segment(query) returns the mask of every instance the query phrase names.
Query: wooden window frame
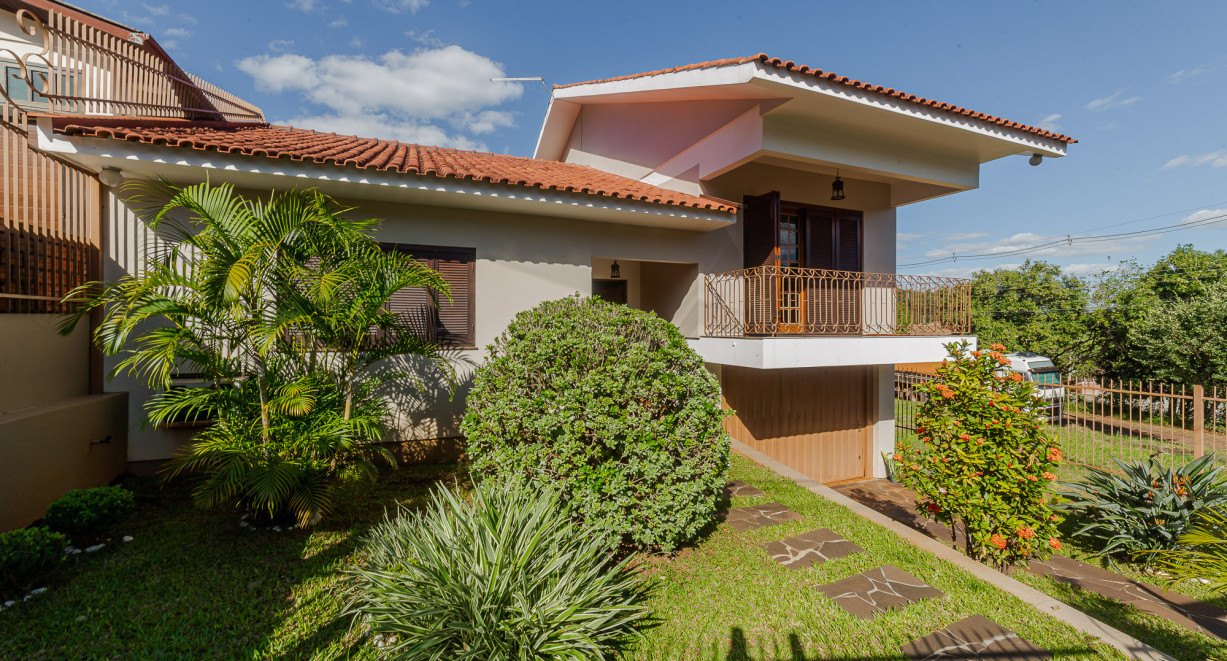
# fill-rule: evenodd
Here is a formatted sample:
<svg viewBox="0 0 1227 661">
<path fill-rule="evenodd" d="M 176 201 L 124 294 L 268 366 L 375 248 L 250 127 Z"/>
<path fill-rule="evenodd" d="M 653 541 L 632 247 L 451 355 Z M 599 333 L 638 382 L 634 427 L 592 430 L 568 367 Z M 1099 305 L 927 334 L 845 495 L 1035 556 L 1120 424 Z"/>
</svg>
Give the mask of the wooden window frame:
<svg viewBox="0 0 1227 661">
<path fill-rule="evenodd" d="M 438 272 L 438 260 L 445 256 L 458 257 L 467 264 L 468 297 L 467 304 L 467 332 L 465 336 L 449 335 L 440 338 L 439 344 L 442 348 L 455 350 L 476 349 L 476 317 L 475 312 L 476 290 L 476 249 L 469 247 L 443 246 L 386 242 L 381 242 L 380 247 L 385 250 L 402 252 L 421 262 L 425 262 L 428 267 Z"/>
<path fill-rule="evenodd" d="M 800 215 L 801 219 L 799 231 L 800 261 L 804 268 L 820 268 L 810 265 L 809 242 L 809 212 L 813 211 L 832 215 L 832 231 L 831 242 L 834 264 L 830 270 L 843 270 L 853 272 L 864 272 L 864 215 L 863 211 L 780 200 L 779 215 L 788 214 Z M 839 247 L 840 220 L 849 218 L 855 215 L 857 222 L 857 251 L 856 260 L 858 269 L 839 269 L 841 259 Z M 776 230 L 777 236 L 779 231 L 777 226 Z"/>
</svg>

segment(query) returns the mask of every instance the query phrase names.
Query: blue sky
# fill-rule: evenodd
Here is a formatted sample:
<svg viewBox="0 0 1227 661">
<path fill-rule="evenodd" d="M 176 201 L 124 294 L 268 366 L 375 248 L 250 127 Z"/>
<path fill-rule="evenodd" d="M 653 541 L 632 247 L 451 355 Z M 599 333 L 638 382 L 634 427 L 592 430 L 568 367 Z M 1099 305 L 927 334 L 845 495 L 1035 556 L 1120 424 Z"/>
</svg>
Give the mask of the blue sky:
<svg viewBox="0 0 1227 661">
<path fill-rule="evenodd" d="M 1226 3 L 1031 2 L 983 3 L 855 2 L 750 3 L 742 2 L 502 2 L 423 0 L 221 0 L 205 3 L 174 0 L 76 0 L 78 5 L 152 33 L 186 69 L 261 106 L 271 122 L 530 156 L 549 94 L 538 84 L 491 85 L 491 76 L 543 76 L 552 85 L 760 52 L 1066 133 L 1079 139 L 1066 157 L 1031 168 L 1021 156 L 985 165 L 980 189 L 899 209 L 899 271 L 964 275 L 974 269 L 1018 264 L 1024 255 L 971 259 L 967 255 L 1002 252 L 1063 237 L 1149 229 L 1227 213 L 1227 51 L 1221 47 Z M 1150 263 L 1180 242 L 1211 250 L 1225 246 L 1227 222 L 1094 242 L 1078 241 L 1025 255 L 1048 259 L 1079 275 L 1100 270 L 1128 256 Z M 963 259 L 908 267 L 955 253 Z"/>
</svg>

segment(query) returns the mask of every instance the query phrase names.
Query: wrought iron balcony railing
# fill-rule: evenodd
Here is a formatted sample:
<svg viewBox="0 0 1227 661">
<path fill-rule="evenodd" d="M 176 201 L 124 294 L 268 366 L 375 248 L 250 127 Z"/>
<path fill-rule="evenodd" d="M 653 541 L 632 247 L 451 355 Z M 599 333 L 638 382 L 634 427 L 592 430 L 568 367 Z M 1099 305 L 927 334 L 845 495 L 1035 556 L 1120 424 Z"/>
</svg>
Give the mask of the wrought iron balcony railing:
<svg viewBox="0 0 1227 661">
<path fill-rule="evenodd" d="M 970 281 L 951 278 L 766 266 L 708 275 L 705 279 L 705 335 L 716 337 L 791 335 L 888 335 L 939 336 L 965 333 L 970 331 Z"/>
</svg>

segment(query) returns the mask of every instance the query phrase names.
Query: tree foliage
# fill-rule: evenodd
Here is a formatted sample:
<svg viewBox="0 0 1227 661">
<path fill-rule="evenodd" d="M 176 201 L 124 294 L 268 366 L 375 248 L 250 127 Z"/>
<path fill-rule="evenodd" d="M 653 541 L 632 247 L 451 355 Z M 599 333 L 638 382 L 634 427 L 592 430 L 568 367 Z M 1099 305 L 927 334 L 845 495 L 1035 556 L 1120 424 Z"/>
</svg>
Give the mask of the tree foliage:
<svg viewBox="0 0 1227 661">
<path fill-rule="evenodd" d="M 1045 261 L 1028 261 L 1018 268 L 978 271 L 972 275 L 972 330 L 983 344 L 998 343 L 1048 356 L 1063 373 L 1085 370 L 1088 366 L 1086 353 L 1089 337 L 1087 321 L 1089 296 L 1086 283 L 1077 277 L 1063 274 L 1060 268 Z"/>
<path fill-rule="evenodd" d="M 392 460 L 378 445 L 383 439 L 388 406 L 377 394 L 382 385 L 410 376 L 381 361 L 404 354 L 424 355 L 443 367 L 435 348 L 403 315 L 389 313 L 385 306 L 395 291 L 412 286 L 447 292 L 440 276 L 403 254 L 383 252 L 370 236 L 378 221 L 350 219 L 349 211 L 318 191 L 292 191 L 256 201 L 239 195 L 228 185 L 180 187 L 163 182 L 146 186 L 137 200 L 147 227 L 158 236 L 157 246 L 134 272 L 111 284 L 89 283 L 68 296 L 82 304 L 60 329 L 66 333 L 92 309 L 104 310 L 93 340 L 108 355 L 121 356 L 114 373 L 131 373 L 158 391 L 146 404 L 150 424 L 159 425 L 182 418 L 211 420 L 172 466 L 171 476 L 184 470 L 200 477 L 194 496 L 203 506 L 235 502 L 273 516 L 289 508 L 303 525 L 317 522 L 331 507 L 330 484 L 342 471 L 355 470 L 374 478 L 375 459 Z M 177 373 L 199 373 L 210 387 L 171 388 Z"/>
</svg>

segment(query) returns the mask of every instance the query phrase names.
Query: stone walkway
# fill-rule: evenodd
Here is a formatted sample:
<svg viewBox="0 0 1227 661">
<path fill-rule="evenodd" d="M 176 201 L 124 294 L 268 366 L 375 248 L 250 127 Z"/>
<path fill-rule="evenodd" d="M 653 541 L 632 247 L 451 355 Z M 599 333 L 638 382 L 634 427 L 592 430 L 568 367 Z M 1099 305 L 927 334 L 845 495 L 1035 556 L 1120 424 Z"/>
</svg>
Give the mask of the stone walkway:
<svg viewBox="0 0 1227 661">
<path fill-rule="evenodd" d="M 1052 658 L 1050 654 L 985 617 L 977 615 L 963 620 L 902 646 L 900 650 L 907 658 L 921 660 L 960 659 L 995 659 L 1003 661 L 1027 661 Z M 905 571 L 891 565 L 884 565 L 816 588 L 850 614 L 862 619 L 871 619 L 883 612 L 905 608 L 919 600 L 944 597 L 944 593 Z M 820 528 L 796 536 L 765 544 L 765 550 L 774 560 L 787 567 L 799 569 L 865 551 L 860 546 L 828 528 Z M 741 532 L 804 519 L 802 515 L 779 503 L 773 502 L 729 509 L 720 513 L 721 520 Z M 729 498 L 760 498 L 765 496 L 764 492 L 744 482 L 734 481 L 726 484 L 725 493 Z"/>
<path fill-rule="evenodd" d="M 1188 629 L 1227 641 L 1227 610 L 1144 582 L 1134 580 L 1096 566 L 1055 553 L 1049 560 L 1030 562 L 1027 570 L 1135 607 L 1139 610 L 1167 619 Z M 925 517 L 916 512 L 914 492 L 901 485 L 881 479 L 835 485 L 833 489 L 904 524 L 926 532 L 937 539 L 952 540 L 949 528 Z M 961 532 L 955 542 L 961 546 L 965 543 Z"/>
</svg>

